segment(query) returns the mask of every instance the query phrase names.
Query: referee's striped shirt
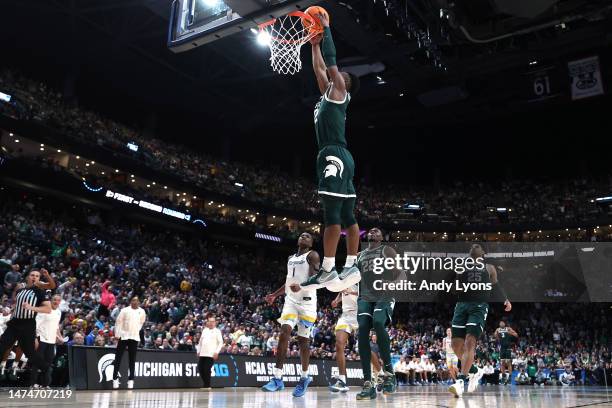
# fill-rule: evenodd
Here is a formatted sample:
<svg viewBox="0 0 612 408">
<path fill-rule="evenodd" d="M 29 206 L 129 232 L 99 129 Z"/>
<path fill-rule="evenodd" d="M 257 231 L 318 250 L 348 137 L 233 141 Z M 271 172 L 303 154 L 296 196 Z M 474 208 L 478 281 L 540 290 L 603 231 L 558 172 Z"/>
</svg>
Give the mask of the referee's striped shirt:
<svg viewBox="0 0 612 408">
<path fill-rule="evenodd" d="M 39 306 L 45 299 L 45 293 L 39 288 L 32 287 L 30 288 L 25 288 L 18 291 L 16 295 L 15 308 L 13 311 L 12 316 L 13 319 L 35 319 L 37 314 L 36 312 L 29 310 L 25 309 L 23 304 L 27 303 L 35 307 Z"/>
</svg>

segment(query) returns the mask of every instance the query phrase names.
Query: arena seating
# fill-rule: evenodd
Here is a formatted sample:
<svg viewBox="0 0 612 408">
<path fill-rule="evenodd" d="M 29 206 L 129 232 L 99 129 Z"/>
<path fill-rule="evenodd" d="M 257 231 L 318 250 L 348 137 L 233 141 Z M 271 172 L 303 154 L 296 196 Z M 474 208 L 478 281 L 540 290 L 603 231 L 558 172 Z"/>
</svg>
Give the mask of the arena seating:
<svg viewBox="0 0 612 408">
<path fill-rule="evenodd" d="M 6 68 L 0 75 L 0 88 L 15 95 L 24 107 L 17 113 L 14 108 L 4 114 L 24 120 L 44 124 L 81 143 L 97 146 L 103 151 L 127 156 L 151 169 L 167 173 L 200 187 L 243 200 L 247 203 L 258 203 L 281 209 L 290 209 L 315 215 L 319 210 L 314 180 L 293 177 L 281 171 L 275 171 L 237 162 L 227 162 L 202 153 L 196 153 L 183 146 L 146 136 L 131 128 L 96 113 L 63 102 L 61 93 L 40 82 L 26 78 Z M 504 223 L 517 224 L 549 222 L 571 225 L 607 217 L 591 200 L 599 196 L 609 195 L 612 190 L 612 175 L 603 175 L 597 179 L 577 178 L 557 180 L 502 180 L 494 183 L 482 181 L 441 186 L 437 188 L 419 185 L 391 185 L 375 187 L 366 183 L 358 183 L 357 217 L 364 223 L 381 223 L 393 225 L 415 216 L 403 212 L 402 208 L 407 202 L 424 206 L 424 214 L 419 216 L 421 221 L 433 221 L 468 227 L 475 224 L 496 225 Z M 512 208 L 503 222 L 487 209 L 499 207 Z M 127 152 L 126 143 L 136 143 L 139 147 L 138 152 Z M 237 189 L 235 182 L 244 186 Z"/>
</svg>

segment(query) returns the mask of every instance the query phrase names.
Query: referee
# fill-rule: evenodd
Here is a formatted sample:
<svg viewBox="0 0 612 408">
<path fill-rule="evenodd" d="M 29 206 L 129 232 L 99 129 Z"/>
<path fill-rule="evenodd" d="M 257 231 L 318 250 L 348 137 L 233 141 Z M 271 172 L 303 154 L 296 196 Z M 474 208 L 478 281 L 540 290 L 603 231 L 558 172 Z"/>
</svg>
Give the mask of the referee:
<svg viewBox="0 0 612 408">
<path fill-rule="evenodd" d="M 36 317 L 38 313 L 50 313 L 52 310 L 50 302 L 46 297 L 45 291 L 35 286 L 40 280 L 41 275 L 39 271 L 33 270 L 27 276 L 25 284 L 20 285 L 20 288 L 16 291 L 15 302 L 11 320 L 8 321 L 6 329 L 0 337 L 0 355 L 13 346 L 17 340 L 31 365 L 30 385 L 34 384 L 37 378 L 38 369 L 46 370 L 48 365 L 45 361 L 35 350 L 36 324 Z"/>
</svg>

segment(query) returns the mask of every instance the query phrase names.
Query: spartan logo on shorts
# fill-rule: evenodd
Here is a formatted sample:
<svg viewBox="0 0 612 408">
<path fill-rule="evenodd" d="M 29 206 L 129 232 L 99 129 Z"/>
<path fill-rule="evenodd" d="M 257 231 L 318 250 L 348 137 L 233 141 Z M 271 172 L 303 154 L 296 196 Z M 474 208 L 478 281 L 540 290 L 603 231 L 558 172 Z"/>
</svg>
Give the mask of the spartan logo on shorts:
<svg viewBox="0 0 612 408">
<path fill-rule="evenodd" d="M 339 176 L 341 179 L 344 167 L 342 160 L 335 156 L 326 156 L 326 161 L 330 163 L 325 167 L 324 172 L 324 178 L 331 177 L 337 177 L 339 172 Z"/>
</svg>

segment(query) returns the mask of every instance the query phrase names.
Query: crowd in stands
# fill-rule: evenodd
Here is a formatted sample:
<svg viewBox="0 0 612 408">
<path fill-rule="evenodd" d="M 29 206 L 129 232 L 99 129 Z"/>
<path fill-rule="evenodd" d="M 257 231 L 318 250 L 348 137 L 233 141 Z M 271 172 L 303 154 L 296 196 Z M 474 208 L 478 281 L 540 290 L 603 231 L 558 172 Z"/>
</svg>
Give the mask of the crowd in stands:
<svg viewBox="0 0 612 408">
<path fill-rule="evenodd" d="M 26 194 L 17 196 L 6 194 L 0 205 L 3 217 L 0 221 L 0 278 L 3 288 L 0 306 L 10 309 L 12 289 L 29 270 L 44 268 L 50 271 L 62 297 L 60 308 L 62 312 L 61 330 L 66 344 L 114 347 L 117 342 L 113 332 L 115 319 L 132 294 L 139 294 L 148 317 L 141 337 L 141 347 L 162 350 L 195 350 L 206 313 L 213 312 L 217 317 L 224 341 L 223 353 L 274 356 L 278 342 L 279 327 L 275 320 L 280 314 L 282 298 L 270 307 L 263 298 L 281 284 L 286 274 L 285 256 L 260 252 L 226 243 L 202 241 L 198 238 L 139 225 L 116 225 L 100 220 L 104 217 L 86 208 L 64 207 Z M 540 369 L 568 368 L 575 376 L 574 382 L 584 381 L 579 373 L 586 369 L 586 383 L 601 382 L 602 366 L 610 369 L 609 304 L 543 304 L 516 304 L 512 313 L 503 316 L 501 310 L 492 309 L 484 336 L 478 347 L 478 361 L 484 367 L 497 365 L 498 358 L 495 341 L 490 336 L 502 316 L 521 335 L 514 347 L 514 363 L 517 370 L 525 369 L 530 377 Z M 448 379 L 442 340 L 452 314 L 452 304 L 397 304 L 391 334 L 393 354 L 415 362 L 422 361 L 426 370 L 419 368 L 419 383 L 431 383 Z M 341 309 L 331 307 L 332 296 L 324 290 L 319 292 L 318 318 L 313 335 L 311 356 L 321 358 L 335 358 L 335 343 L 333 330 Z M 345 351 L 349 360 L 359 359 L 356 344 L 353 339 Z M 297 342 L 291 341 L 290 355 L 299 356 Z"/>
<path fill-rule="evenodd" d="M 212 191 L 281 209 L 290 209 L 316 214 L 319 210 L 314 180 L 294 177 L 282 172 L 237 162 L 230 163 L 164 140 L 157 139 L 91 111 L 64 102 L 61 93 L 39 82 L 27 78 L 6 68 L 0 74 L 0 90 L 13 94 L 23 108 L 20 115 L 6 107 L 0 112 L 40 122 L 80 142 L 98 146 L 114 153 L 125 154 L 153 169 L 172 174 L 204 190 Z M 401 185 L 374 186 L 358 182 L 357 216 L 365 222 L 401 222 L 402 217 L 396 217 L 405 203 L 424 205 L 424 213 L 418 216 L 425 220 L 454 222 L 460 225 L 485 224 L 497 224 L 501 222 L 496 215 L 486 209 L 490 207 L 512 208 L 508 221 L 515 223 L 543 222 L 575 223 L 600 218 L 602 212 L 590 201 L 595 197 L 607 195 L 612 191 L 612 177 L 597 179 L 578 178 L 560 181 L 516 180 L 512 181 L 461 183 L 434 188 L 415 185 Z M 137 153 L 131 152 L 126 148 L 127 143 L 135 143 L 140 147 Z M 237 181 L 244 187 L 236 187 Z"/>
</svg>

